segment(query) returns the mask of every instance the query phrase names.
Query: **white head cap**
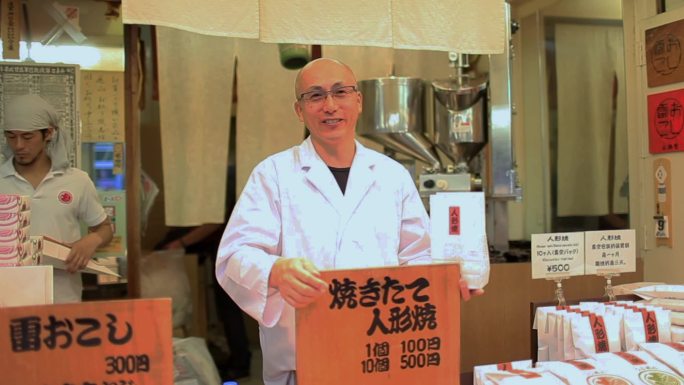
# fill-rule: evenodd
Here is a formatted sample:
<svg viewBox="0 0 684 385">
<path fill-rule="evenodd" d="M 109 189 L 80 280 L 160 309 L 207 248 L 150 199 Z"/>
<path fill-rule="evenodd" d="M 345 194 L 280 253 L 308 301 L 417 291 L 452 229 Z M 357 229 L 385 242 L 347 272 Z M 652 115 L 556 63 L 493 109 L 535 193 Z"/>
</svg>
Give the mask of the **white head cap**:
<svg viewBox="0 0 684 385">
<path fill-rule="evenodd" d="M 69 167 L 68 150 L 69 150 L 70 140 L 68 133 L 64 130 L 59 129 L 59 116 L 55 108 L 42 98 L 35 94 L 28 94 L 12 98 L 5 107 L 4 120 L 2 129 L 6 131 L 34 131 L 44 129 L 50 127 L 54 128 L 53 136 L 47 146 L 46 151 L 51 160 L 53 169 L 63 169 Z M 13 154 L 11 148 L 5 144 L 2 149 L 3 155 L 9 159 Z"/>
</svg>

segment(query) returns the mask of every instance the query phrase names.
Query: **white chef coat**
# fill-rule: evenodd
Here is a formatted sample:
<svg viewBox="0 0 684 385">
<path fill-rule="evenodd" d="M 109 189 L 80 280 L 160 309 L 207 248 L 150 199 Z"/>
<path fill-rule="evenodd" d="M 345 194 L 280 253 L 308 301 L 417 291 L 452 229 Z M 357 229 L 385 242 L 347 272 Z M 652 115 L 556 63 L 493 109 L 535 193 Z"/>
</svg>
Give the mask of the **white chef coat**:
<svg viewBox="0 0 684 385">
<path fill-rule="evenodd" d="M 320 270 L 402 265 L 410 263 L 430 263 L 429 219 L 408 171 L 399 163 L 356 142 L 356 151 L 350 171 L 346 191 L 343 195 L 330 170 L 317 154 L 309 138 L 300 145 L 271 156 L 255 167 L 233 211 L 219 246 L 216 273 L 220 284 L 242 309 L 259 322 L 264 371 L 264 384 L 269 385 L 285 385 L 295 369 L 295 349 L 294 308 L 284 302 L 278 291 L 268 287 L 269 273 L 277 258 L 307 257 Z"/>
<path fill-rule="evenodd" d="M 13 194 L 29 196 L 31 213 L 29 235 L 44 235 L 66 243 L 73 243 L 81 238 L 80 220 L 84 222 L 88 227 L 93 227 L 102 223 L 107 217 L 100 201 L 93 183 L 88 175 L 84 171 L 70 167 L 63 170 L 51 170 L 35 190 L 30 182 L 17 173 L 10 158 L 0 166 L 0 194 Z M 70 273 L 62 269 L 54 269 L 54 303 L 80 302 L 82 293 L 82 282 L 80 273 Z"/>
</svg>

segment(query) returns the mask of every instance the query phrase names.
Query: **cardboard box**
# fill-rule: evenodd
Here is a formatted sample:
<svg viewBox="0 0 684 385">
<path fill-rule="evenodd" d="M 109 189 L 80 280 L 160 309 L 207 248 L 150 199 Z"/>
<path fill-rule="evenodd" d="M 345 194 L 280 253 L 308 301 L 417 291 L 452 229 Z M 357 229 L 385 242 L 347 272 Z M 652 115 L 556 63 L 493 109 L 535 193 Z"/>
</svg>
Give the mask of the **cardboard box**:
<svg viewBox="0 0 684 385">
<path fill-rule="evenodd" d="M 0 268 L 0 307 L 42 305 L 53 303 L 53 270 L 52 266 L 23 266 L 19 267 L 12 267 Z"/>
<path fill-rule="evenodd" d="M 62 269 L 66 269 L 66 260 L 71 249 L 70 247 L 51 238 L 44 236 L 42 240 L 42 257 L 41 264 L 46 265 L 50 265 L 56 268 Z M 81 270 L 82 273 L 103 274 L 120 277 L 120 275 L 101 265 L 92 260 L 91 260 L 84 269 Z"/>
</svg>

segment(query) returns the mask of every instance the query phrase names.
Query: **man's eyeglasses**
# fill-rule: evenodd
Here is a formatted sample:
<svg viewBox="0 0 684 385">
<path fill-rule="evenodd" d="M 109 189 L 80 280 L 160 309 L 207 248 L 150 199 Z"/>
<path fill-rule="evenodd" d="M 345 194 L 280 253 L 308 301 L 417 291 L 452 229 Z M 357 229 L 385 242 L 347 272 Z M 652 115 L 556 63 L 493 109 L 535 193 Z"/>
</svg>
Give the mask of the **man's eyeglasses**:
<svg viewBox="0 0 684 385">
<path fill-rule="evenodd" d="M 321 90 L 315 90 L 307 92 L 300 94 L 299 99 L 297 100 L 303 101 L 308 104 L 317 104 L 322 102 L 326 100 L 328 95 L 331 95 L 335 100 L 342 101 L 348 98 L 353 94 L 357 92 L 356 86 L 343 86 L 339 87 L 335 87 L 328 91 Z"/>
</svg>

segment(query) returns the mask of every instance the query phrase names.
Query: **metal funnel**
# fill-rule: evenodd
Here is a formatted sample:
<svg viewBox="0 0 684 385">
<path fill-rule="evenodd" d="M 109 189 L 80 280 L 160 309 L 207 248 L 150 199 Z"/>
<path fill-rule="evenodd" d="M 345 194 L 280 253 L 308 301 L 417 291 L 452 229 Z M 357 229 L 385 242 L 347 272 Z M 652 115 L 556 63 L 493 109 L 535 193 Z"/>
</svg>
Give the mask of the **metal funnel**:
<svg viewBox="0 0 684 385">
<path fill-rule="evenodd" d="M 461 79 L 451 79 L 434 80 L 432 84 L 435 96 L 440 103 L 450 110 L 463 110 L 469 108 L 485 95 L 484 92 L 487 87 L 487 83 L 486 79 L 477 79 L 472 81 Z"/>
<path fill-rule="evenodd" d="M 408 156 L 424 161 L 436 169 L 440 168 L 439 157 L 435 151 L 434 146 L 424 135 L 425 126 L 424 103 L 424 83 L 421 79 L 404 77 L 387 77 L 359 81 L 358 85 L 363 97 L 363 111 L 357 123 L 357 132 L 361 135 L 377 142 L 388 148 Z"/>
<path fill-rule="evenodd" d="M 487 130 L 486 97 L 487 81 L 483 79 L 475 81 L 473 85 L 459 78 L 432 81 L 432 86 L 434 93 L 435 140 L 436 146 L 456 164 L 464 163 L 468 164 L 472 159 L 483 148 L 487 141 Z"/>
</svg>

